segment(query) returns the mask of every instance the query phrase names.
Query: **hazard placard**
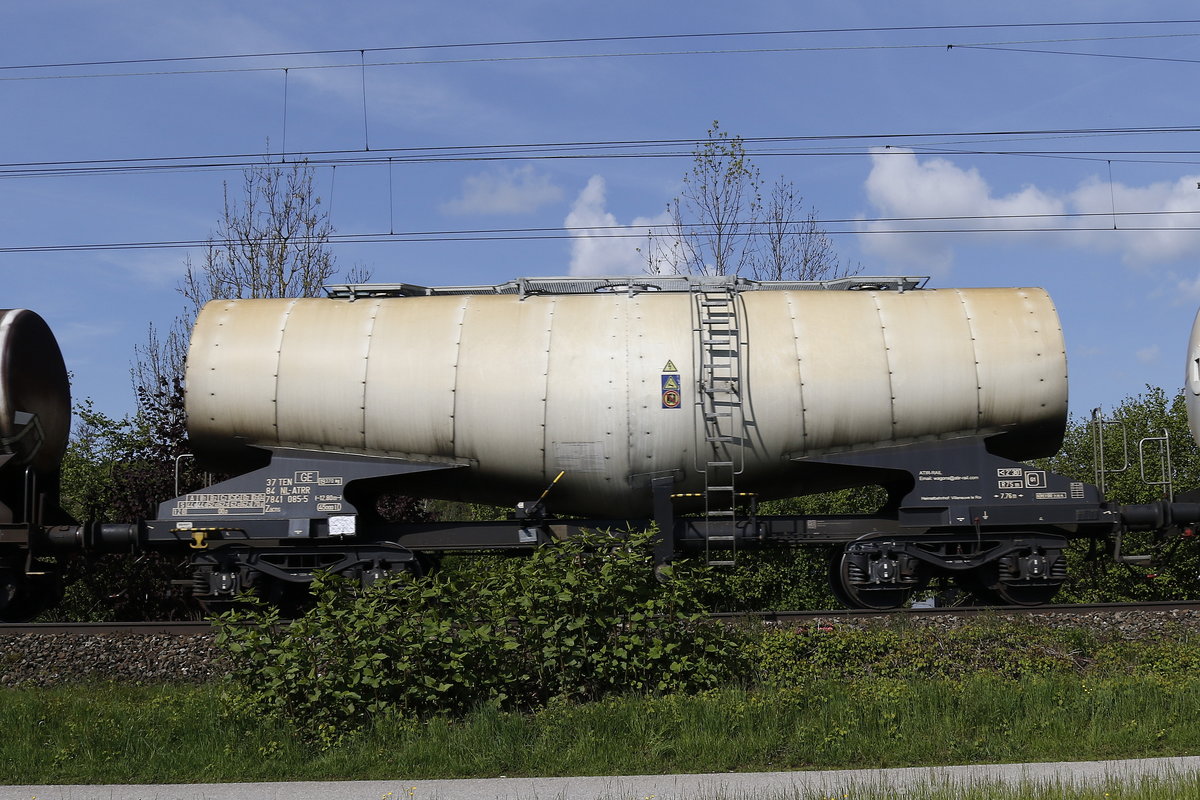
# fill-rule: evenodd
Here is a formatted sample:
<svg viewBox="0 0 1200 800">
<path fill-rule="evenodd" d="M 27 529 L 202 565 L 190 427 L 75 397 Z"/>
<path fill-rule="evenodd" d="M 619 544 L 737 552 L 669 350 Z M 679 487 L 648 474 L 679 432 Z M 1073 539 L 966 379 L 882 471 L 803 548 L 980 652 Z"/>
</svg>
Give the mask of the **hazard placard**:
<svg viewBox="0 0 1200 800">
<path fill-rule="evenodd" d="M 676 373 L 662 374 L 662 408 L 680 408 L 682 405 L 680 375 Z"/>
</svg>

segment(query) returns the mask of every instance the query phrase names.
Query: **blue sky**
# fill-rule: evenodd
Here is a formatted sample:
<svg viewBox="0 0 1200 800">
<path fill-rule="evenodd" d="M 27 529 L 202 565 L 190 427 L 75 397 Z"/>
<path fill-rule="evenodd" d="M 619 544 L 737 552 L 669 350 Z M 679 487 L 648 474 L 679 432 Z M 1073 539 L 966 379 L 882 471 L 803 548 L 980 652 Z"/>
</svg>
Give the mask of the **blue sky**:
<svg viewBox="0 0 1200 800">
<path fill-rule="evenodd" d="M 1152 383 L 1173 390 L 1181 381 L 1186 336 L 1200 299 L 1200 120 L 1194 88 L 1200 75 L 1200 24 L 1031 27 L 1035 23 L 1189 20 L 1200 16 L 1188 3 L 1042 2 L 627 2 L 387 3 L 90 1 L 5 4 L 0 13 L 0 162 L 0 257 L 6 306 L 37 309 L 56 330 L 75 379 L 75 394 L 116 415 L 133 409 L 129 364 L 150 323 L 165 327 L 184 305 L 176 290 L 188 249 L 63 249 L 75 245 L 203 241 L 221 211 L 223 181 L 241 181 L 239 168 L 197 168 L 197 157 L 288 152 L 318 161 L 337 151 L 341 164 L 319 166 L 316 183 L 338 233 L 378 240 L 334 245 L 340 267 L 366 266 L 377 281 L 440 285 L 502 282 L 518 276 L 637 271 L 637 240 L 572 238 L 409 241 L 389 233 L 650 224 L 678 192 L 687 157 L 405 161 L 406 148 L 698 139 L 715 121 L 742 138 L 765 178 L 792 180 L 828 225 L 841 257 L 869 274 L 930 274 L 932 286 L 1044 286 L 1059 307 L 1068 344 L 1073 412 L 1112 404 Z M 562 43 L 543 40 L 820 29 L 827 32 Z M 40 65 L 287 52 L 286 56 L 56 67 Z M 32 163 L 93 161 L 71 174 L 20 176 Z M 124 159 L 174 158 L 182 169 L 131 171 Z M 399 50 L 392 47 L 536 41 L 541 43 Z M 755 138 L 854 137 L 763 144 Z M 895 233 L 925 225 L 938 233 Z M 637 143 L 638 155 L 660 152 Z"/>
</svg>

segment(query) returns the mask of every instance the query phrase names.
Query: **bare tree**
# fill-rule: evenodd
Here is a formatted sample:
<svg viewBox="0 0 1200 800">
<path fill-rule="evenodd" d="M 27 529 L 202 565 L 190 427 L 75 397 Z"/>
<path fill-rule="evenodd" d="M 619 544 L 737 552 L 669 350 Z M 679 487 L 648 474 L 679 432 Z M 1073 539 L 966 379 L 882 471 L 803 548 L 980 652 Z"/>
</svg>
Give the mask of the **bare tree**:
<svg viewBox="0 0 1200 800">
<path fill-rule="evenodd" d="M 190 327 L 200 309 L 212 299 L 226 299 L 315 296 L 337 272 L 336 260 L 329 246 L 334 229 L 314 187 L 314 168 L 302 162 L 289 164 L 268 164 L 244 170 L 240 198 L 231 195 L 229 184 L 223 186 L 223 212 L 212 235 L 207 240 L 202 261 L 198 266 L 188 257 L 178 290 L 188 302 L 185 311 L 163 335 L 151 325 L 145 344 L 136 347 L 132 375 L 140 410 L 148 392 L 153 394 L 178 384 L 181 390 Z M 370 280 L 370 271 L 354 266 L 346 277 L 351 283 Z"/>
<path fill-rule="evenodd" d="M 815 209 L 805 206 L 793 183 L 781 177 L 773 186 L 763 211 L 763 216 L 757 227 L 759 241 L 749 260 L 750 276 L 757 280 L 788 280 L 811 281 L 840 277 L 857 272 L 841 265 L 832 241 L 818 223 Z"/>
<path fill-rule="evenodd" d="M 329 247 L 333 228 L 314 186 L 314 169 L 306 163 L 270 164 L 244 170 L 240 198 L 233 195 L 225 184 L 223 210 L 198 266 L 189 259 L 178 290 L 188 302 L 185 310 L 164 334 L 151 325 L 145 344 L 136 347 L 131 375 L 137 399 L 139 417 L 148 423 L 155 449 L 148 460 L 157 465 L 187 451 L 183 380 L 190 327 L 201 307 L 211 300 L 224 299 L 315 296 L 337 272 L 336 260 Z M 346 278 L 353 283 L 370 280 L 370 273 L 355 266 Z M 165 480 L 149 494 L 160 498 L 169 496 Z"/>
<path fill-rule="evenodd" d="M 667 204 L 671 219 L 664 236 L 652 234 L 648 256 L 649 271 L 656 273 L 712 275 L 736 274 L 753 247 L 753 223 L 761 206 L 759 169 L 747 160 L 742 140 L 721 129 L 716 121 L 707 132 L 707 140 L 694 151 L 692 168 L 684 175 L 681 196 Z"/>
<path fill-rule="evenodd" d="M 284 165 L 270 164 L 244 171 L 241 202 L 230 197 L 229 184 L 225 184 L 223 214 L 206 245 L 203 263 L 197 268 L 189 258 L 179 290 L 197 312 L 208 300 L 224 299 L 315 296 L 336 272 L 335 259 L 328 246 L 334 230 L 313 185 L 314 172 L 306 163 Z M 349 279 L 353 281 L 370 278 L 355 268 Z"/>
<path fill-rule="evenodd" d="M 747 157 L 743 140 L 720 129 L 718 121 L 713 123 L 704 142 L 694 150 L 692 167 L 684 177 L 681 194 L 667 205 L 671 220 L 662 230 L 648 232 L 647 272 L 658 274 L 733 275 L 746 273 L 758 280 L 818 280 L 839 277 L 857 272 L 841 265 L 829 236 L 819 227 L 815 210 L 806 207 L 794 184 L 780 177 L 764 203 L 761 172 Z"/>
</svg>

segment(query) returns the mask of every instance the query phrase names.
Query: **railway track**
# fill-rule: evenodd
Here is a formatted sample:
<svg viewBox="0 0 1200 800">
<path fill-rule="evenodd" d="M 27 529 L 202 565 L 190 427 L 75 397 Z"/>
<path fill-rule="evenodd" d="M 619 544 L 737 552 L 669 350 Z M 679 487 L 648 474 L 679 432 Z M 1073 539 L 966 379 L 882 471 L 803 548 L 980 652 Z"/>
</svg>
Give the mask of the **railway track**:
<svg viewBox="0 0 1200 800">
<path fill-rule="evenodd" d="M 1065 604 L 1037 606 L 958 606 L 934 608 L 910 608 L 898 610 L 853 609 L 806 610 L 802 611 L 724 612 L 711 613 L 709 617 L 717 620 L 785 623 L 794 621 L 858 618 L 898 617 L 925 618 L 991 615 L 1022 616 L 1043 615 L 1066 616 L 1074 614 L 1100 614 L 1133 611 L 1200 611 L 1199 601 L 1159 601 L 1136 603 Z M 137 635 L 169 634 L 174 635 L 194 635 L 210 632 L 212 627 L 209 621 L 165 621 L 159 622 L 20 623 L 0 623 L 0 635 L 25 634 L 61 634 L 98 635 L 119 633 Z"/>
<path fill-rule="evenodd" d="M 209 621 L 165 621 L 163 622 L 98 622 L 76 623 L 0 623 L 0 635 L 25 634 L 65 634 L 94 635 L 120 633 L 140 635 L 166 634 L 179 635 L 190 635 L 207 633 L 213 629 Z"/>
<path fill-rule="evenodd" d="M 991 615 L 1055 615 L 1068 616 L 1074 614 L 1103 613 L 1115 613 L 1125 611 L 1151 611 L 1200 610 L 1200 600 L 1194 601 L 1152 601 L 1137 603 L 1112 603 L 1066 604 L 1031 606 L 952 606 L 932 608 L 808 610 L 803 611 L 721 612 L 709 614 L 711 618 L 725 620 L 754 620 L 768 622 L 783 622 L 791 620 L 890 617 L 950 617 Z"/>
</svg>

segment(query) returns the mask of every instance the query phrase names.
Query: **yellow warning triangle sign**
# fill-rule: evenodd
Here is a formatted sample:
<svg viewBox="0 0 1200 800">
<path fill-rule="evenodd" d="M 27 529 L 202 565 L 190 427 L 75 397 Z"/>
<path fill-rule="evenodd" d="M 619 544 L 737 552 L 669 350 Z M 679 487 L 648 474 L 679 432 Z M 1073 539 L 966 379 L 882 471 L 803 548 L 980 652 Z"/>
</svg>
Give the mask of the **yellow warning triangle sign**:
<svg viewBox="0 0 1200 800">
<path fill-rule="evenodd" d="M 669 390 L 673 389 L 677 390 L 679 387 L 677 380 L 672 376 L 667 379 L 664 384 L 663 388 Z"/>
<path fill-rule="evenodd" d="M 668 360 L 664 366 L 661 371 L 665 373 L 668 372 L 676 372 L 677 369 L 672 360 Z"/>
</svg>

